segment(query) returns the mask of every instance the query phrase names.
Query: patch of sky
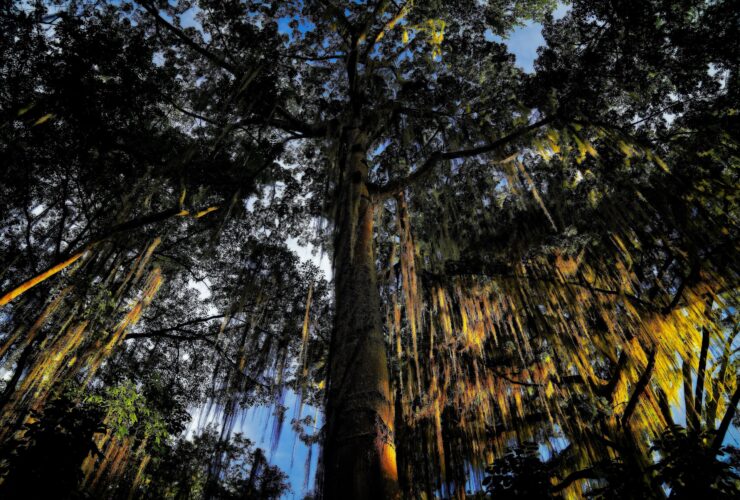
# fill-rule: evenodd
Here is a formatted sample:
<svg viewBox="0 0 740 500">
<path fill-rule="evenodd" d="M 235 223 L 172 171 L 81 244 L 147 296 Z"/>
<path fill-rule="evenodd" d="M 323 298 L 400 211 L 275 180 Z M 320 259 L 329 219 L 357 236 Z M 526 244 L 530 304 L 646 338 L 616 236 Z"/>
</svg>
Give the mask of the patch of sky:
<svg viewBox="0 0 740 500">
<path fill-rule="evenodd" d="M 309 243 L 301 244 L 297 238 L 290 238 L 286 240 L 288 248 L 297 254 L 301 261 L 306 262 L 311 262 L 321 269 L 327 279 L 331 279 L 332 275 L 331 262 L 327 253 L 316 248 Z"/>
<path fill-rule="evenodd" d="M 312 31 L 316 26 L 312 23 L 308 22 L 291 18 L 286 16 L 278 19 L 278 32 L 282 34 L 290 35 L 294 29 L 291 25 L 294 21 L 299 32 L 304 33 L 308 31 Z"/>
<path fill-rule="evenodd" d="M 488 33 L 486 39 L 506 44 L 508 49 L 516 58 L 517 64 L 526 72 L 531 74 L 534 70 L 534 63 L 537 57 L 537 52 L 538 48 L 545 45 L 545 41 L 542 35 L 542 24 L 532 21 L 527 21 L 523 25 L 516 28 L 505 38 Z M 557 20 L 565 16 L 571 8 L 561 2 L 553 13 L 553 18 Z"/>
<path fill-rule="evenodd" d="M 313 490 L 315 483 L 315 474 L 318 466 L 319 446 L 314 444 L 312 449 L 300 440 L 292 428 L 291 419 L 299 417 L 294 413 L 301 403 L 295 392 L 286 389 L 285 400 L 281 403 L 288 408 L 280 432 L 275 434 L 277 420 L 273 405 L 261 405 L 252 407 L 242 412 L 235 425 L 232 434 L 240 433 L 254 443 L 255 448 L 260 448 L 264 451 L 271 465 L 276 465 L 287 475 L 291 490 L 282 497 L 288 499 L 301 499 Z M 210 425 L 220 430 L 223 408 L 211 408 L 206 415 L 206 407 L 191 409 L 192 420 L 185 432 L 188 439 L 192 439 L 202 429 Z M 306 433 L 313 435 L 322 424 L 322 415 L 314 408 L 304 404 L 300 418 L 311 415 L 316 420 L 314 428 L 305 428 Z M 275 435 L 280 436 L 276 442 L 272 442 Z"/>
</svg>

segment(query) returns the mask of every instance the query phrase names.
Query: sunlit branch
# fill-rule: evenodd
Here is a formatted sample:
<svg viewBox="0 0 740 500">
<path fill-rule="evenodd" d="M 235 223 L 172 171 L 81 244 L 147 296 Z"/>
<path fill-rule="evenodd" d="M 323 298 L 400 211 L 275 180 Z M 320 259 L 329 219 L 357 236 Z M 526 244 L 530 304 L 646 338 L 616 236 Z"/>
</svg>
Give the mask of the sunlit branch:
<svg viewBox="0 0 740 500">
<path fill-rule="evenodd" d="M 33 287 L 60 272 L 65 269 L 78 260 L 84 255 L 86 249 L 84 249 L 75 253 L 70 257 L 65 260 L 54 265 L 6 293 L 0 299 L 0 306 L 4 306 L 14 299 Z"/>
<path fill-rule="evenodd" d="M 134 219 L 114 226 L 90 238 L 90 241 L 74 251 L 69 252 L 44 271 L 16 286 L 4 294 L 0 300 L 0 307 L 5 305 L 28 290 L 65 269 L 78 260 L 89 250 L 96 245 L 115 235 L 139 228 L 149 224 L 163 221 L 175 216 L 188 216 L 189 212 L 178 207 Z M 212 211 L 211 207 L 193 214 L 196 218 L 201 214 Z"/>
</svg>

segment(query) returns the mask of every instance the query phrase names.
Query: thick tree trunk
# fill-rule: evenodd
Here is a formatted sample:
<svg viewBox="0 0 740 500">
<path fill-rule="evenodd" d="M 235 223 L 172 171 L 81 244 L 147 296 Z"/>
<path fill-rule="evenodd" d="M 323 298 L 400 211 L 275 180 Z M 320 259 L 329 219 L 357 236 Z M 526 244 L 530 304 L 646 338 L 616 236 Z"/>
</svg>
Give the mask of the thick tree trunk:
<svg viewBox="0 0 740 500">
<path fill-rule="evenodd" d="M 323 493 L 326 499 L 372 499 L 399 498 L 399 492 L 393 431 L 394 413 L 383 333 L 373 245 L 373 205 L 367 192 L 366 136 L 356 128 L 347 134 L 348 149 L 342 159 L 339 204 L 336 213 L 336 234 L 334 252 L 334 272 L 336 313 L 330 353 L 326 432 L 323 463 L 324 468 Z"/>
</svg>

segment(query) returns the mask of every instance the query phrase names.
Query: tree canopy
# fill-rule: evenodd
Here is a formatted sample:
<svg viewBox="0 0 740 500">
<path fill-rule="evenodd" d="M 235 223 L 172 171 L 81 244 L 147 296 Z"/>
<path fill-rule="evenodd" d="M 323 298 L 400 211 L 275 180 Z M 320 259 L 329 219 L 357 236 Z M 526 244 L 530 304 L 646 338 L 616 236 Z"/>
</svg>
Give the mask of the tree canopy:
<svg viewBox="0 0 740 500">
<path fill-rule="evenodd" d="M 61 498 L 277 498 L 289 490 L 287 476 L 241 431 L 249 409 L 271 406 L 273 451 L 285 426 L 310 449 L 306 474 L 317 478 L 313 496 L 324 498 L 460 498 L 470 495 L 501 497 L 712 498 L 740 493 L 740 451 L 730 444 L 740 397 L 738 286 L 739 12 L 728 0 L 617 0 L 363 1 L 141 0 L 0 2 L 0 378 L 0 497 L 42 496 L 51 482 Z M 527 21 L 541 23 L 544 42 L 530 74 L 518 67 L 505 38 Z M 330 275 L 295 253 L 296 244 L 329 257 Z M 310 470 L 314 452 L 320 454 L 318 470 Z"/>
</svg>

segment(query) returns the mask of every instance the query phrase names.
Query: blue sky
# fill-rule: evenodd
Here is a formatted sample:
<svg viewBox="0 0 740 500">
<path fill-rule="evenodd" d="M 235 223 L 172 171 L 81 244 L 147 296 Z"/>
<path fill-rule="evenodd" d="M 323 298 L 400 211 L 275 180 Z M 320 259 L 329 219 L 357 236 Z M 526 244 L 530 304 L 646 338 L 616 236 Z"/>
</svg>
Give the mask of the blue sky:
<svg viewBox="0 0 740 500">
<path fill-rule="evenodd" d="M 288 408 L 277 445 L 273 450 L 272 435 L 275 420 L 272 407 L 261 406 L 251 409 L 247 414 L 243 425 L 236 427 L 235 432 L 241 432 L 259 447 L 265 450 L 271 463 L 278 466 L 289 476 L 289 480 L 292 490 L 285 498 L 300 499 L 314 487 L 314 478 L 319 452 L 318 444 L 313 446 L 310 473 L 308 479 L 308 487 L 304 489 L 306 461 L 309 453 L 308 447 L 298 439 L 292 429 L 290 421 L 294 418 L 295 408 L 299 405 L 295 393 L 286 390 L 285 403 Z M 309 415 L 317 415 L 314 408 L 303 406 L 302 417 Z"/>
<path fill-rule="evenodd" d="M 537 49 L 546 43 L 542 35 L 542 24 L 528 20 L 524 25 L 514 29 L 510 35 L 505 39 L 492 37 L 498 41 L 503 41 L 508 47 L 510 52 L 516 56 L 516 64 L 522 68 L 527 72 L 533 72 L 533 66 L 537 56 Z M 559 19 L 566 15 L 569 9 L 566 5 L 560 4 L 553 13 L 554 19 Z"/>
<path fill-rule="evenodd" d="M 532 72 L 534 62 L 537 56 L 537 49 L 545 43 L 542 33 L 542 24 L 530 21 L 523 26 L 516 28 L 507 39 L 502 40 L 516 57 L 516 64 L 528 72 Z"/>
</svg>

